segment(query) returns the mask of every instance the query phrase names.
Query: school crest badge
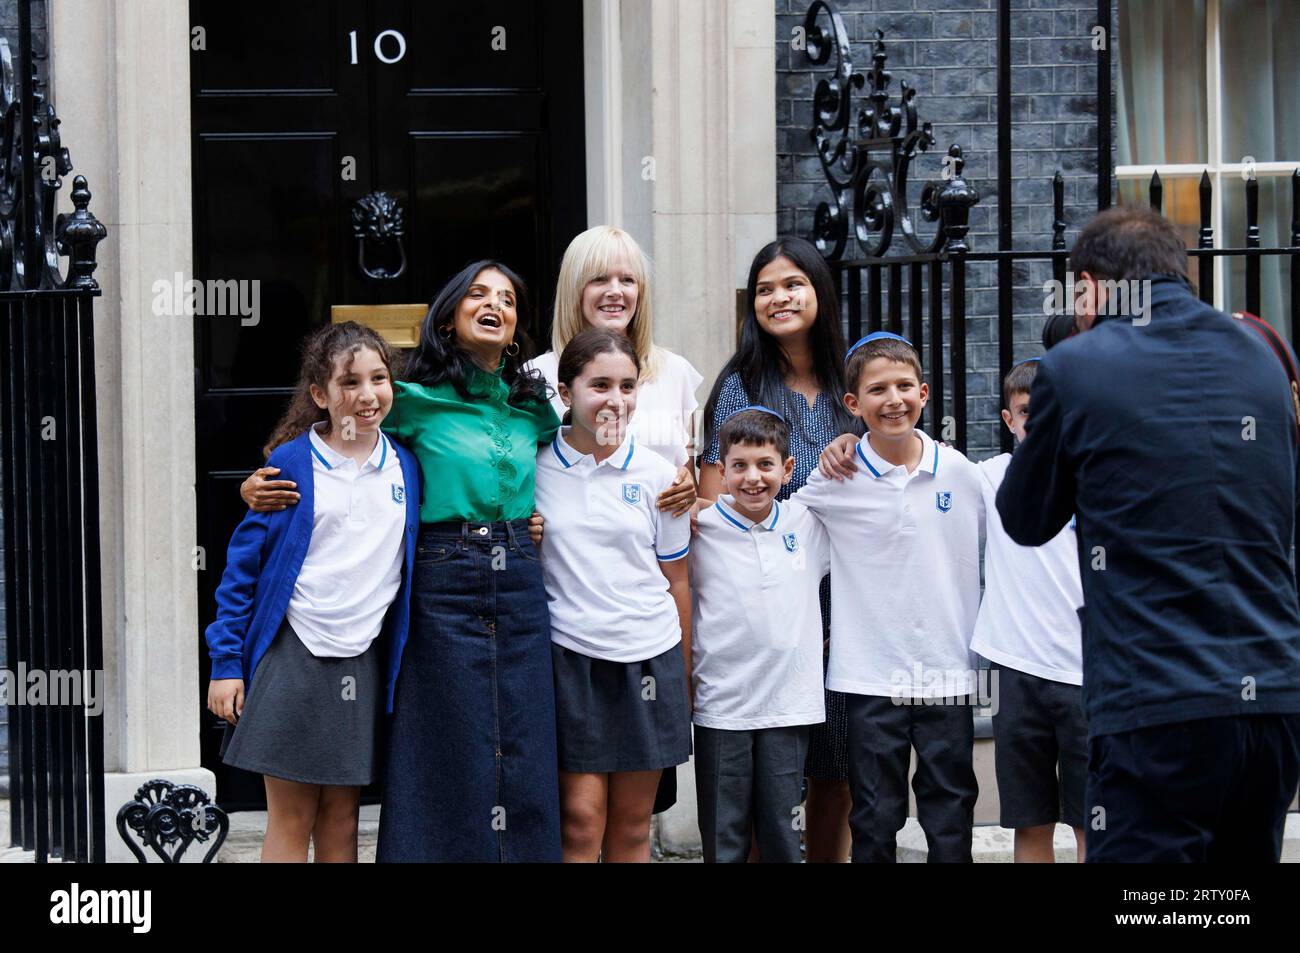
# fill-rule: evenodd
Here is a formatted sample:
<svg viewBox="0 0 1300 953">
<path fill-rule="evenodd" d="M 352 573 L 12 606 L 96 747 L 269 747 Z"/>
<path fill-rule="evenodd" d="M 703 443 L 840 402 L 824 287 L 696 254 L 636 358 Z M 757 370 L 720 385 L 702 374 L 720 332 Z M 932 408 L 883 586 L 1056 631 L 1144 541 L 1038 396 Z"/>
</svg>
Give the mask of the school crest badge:
<svg viewBox="0 0 1300 953">
<path fill-rule="evenodd" d="M 936 493 L 936 506 L 939 511 L 945 513 L 950 511 L 952 506 L 952 493 L 949 491 L 940 491 Z"/>
<path fill-rule="evenodd" d="M 624 502 L 630 505 L 636 505 L 640 503 L 642 489 L 640 484 L 636 483 L 622 483 L 622 498 Z"/>
<path fill-rule="evenodd" d="M 796 533 L 791 532 L 784 534 L 783 539 L 786 550 L 791 553 L 794 553 L 798 551 L 798 542 Z"/>
<path fill-rule="evenodd" d="M 390 484 L 393 502 L 400 504 L 404 503 L 405 499 L 405 487 L 397 484 Z"/>
</svg>

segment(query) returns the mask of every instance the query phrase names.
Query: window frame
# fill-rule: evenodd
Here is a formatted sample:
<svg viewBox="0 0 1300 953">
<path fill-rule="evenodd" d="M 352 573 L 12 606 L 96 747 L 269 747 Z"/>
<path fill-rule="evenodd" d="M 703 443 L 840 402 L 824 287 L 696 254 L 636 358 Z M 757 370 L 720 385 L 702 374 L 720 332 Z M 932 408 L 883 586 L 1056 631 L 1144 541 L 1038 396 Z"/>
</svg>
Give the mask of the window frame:
<svg viewBox="0 0 1300 953">
<path fill-rule="evenodd" d="M 1223 162 L 1222 124 L 1223 70 L 1220 30 L 1221 0 L 1206 0 L 1206 67 L 1207 163 L 1169 163 L 1117 165 L 1113 173 L 1117 181 L 1138 181 L 1140 185 L 1149 183 L 1152 174 L 1158 172 L 1162 181 L 1167 182 L 1175 178 L 1199 181 L 1203 173 L 1208 173 L 1211 184 L 1211 226 L 1216 247 L 1243 247 L 1244 236 L 1239 244 L 1225 243 L 1223 236 L 1226 186 L 1234 178 L 1243 178 L 1248 165 L 1244 162 Z M 1290 176 L 1300 164 L 1300 156 L 1294 161 L 1254 162 L 1255 178 Z M 1214 308 L 1224 310 L 1227 256 L 1214 256 Z M 1120 38 L 1120 56 L 1124 55 L 1124 40 Z"/>
</svg>

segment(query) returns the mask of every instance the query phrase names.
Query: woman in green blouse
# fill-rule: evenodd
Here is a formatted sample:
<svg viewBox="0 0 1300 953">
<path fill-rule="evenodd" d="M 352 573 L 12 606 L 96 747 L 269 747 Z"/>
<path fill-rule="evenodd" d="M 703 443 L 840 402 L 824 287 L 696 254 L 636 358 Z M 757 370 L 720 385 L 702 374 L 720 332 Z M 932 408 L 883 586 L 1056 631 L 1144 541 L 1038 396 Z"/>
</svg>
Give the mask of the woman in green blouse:
<svg viewBox="0 0 1300 953">
<path fill-rule="evenodd" d="M 547 602 L 535 547 L 529 535 L 537 445 L 551 441 L 559 424 L 540 373 L 520 370 L 533 355 L 524 331 L 526 295 L 521 279 L 500 262 L 480 261 L 465 268 L 436 296 L 423 323 L 419 344 L 394 390 L 394 402 L 382 429 L 408 444 L 420 461 L 424 485 L 407 642 L 401 654 L 384 787 L 377 857 L 378 861 L 559 861 L 561 857 L 554 701 Z M 250 503 L 265 503 L 265 486 L 255 474 L 243 494 Z"/>
</svg>

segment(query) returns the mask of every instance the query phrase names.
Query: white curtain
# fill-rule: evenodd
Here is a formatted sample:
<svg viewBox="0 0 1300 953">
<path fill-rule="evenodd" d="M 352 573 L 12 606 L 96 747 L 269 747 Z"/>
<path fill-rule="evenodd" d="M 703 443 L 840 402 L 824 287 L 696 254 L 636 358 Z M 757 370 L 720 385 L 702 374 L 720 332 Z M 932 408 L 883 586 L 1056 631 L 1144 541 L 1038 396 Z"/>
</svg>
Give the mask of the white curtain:
<svg viewBox="0 0 1300 953">
<path fill-rule="evenodd" d="M 1117 161 L 1119 165 L 1205 162 L 1208 158 L 1206 84 L 1206 5 L 1204 0 L 1126 0 L 1120 4 L 1117 42 L 1119 74 Z"/>
<path fill-rule="evenodd" d="M 1219 27 L 1221 54 L 1221 143 L 1208 142 L 1206 63 L 1207 7 L 1205 0 L 1125 0 L 1120 4 L 1117 44 L 1119 72 L 1117 163 L 1121 164 L 1195 164 L 1209 161 L 1211 156 L 1224 163 L 1242 162 L 1249 155 L 1259 162 L 1300 162 L 1300 0 L 1220 0 Z M 1262 245 L 1289 243 L 1291 187 L 1287 177 L 1260 177 L 1259 221 Z M 1289 258 L 1273 257 L 1261 259 L 1261 308 L 1264 317 L 1285 333 L 1289 330 Z M 1239 177 L 1224 177 L 1215 199 L 1224 209 L 1222 232 L 1215 237 L 1218 247 L 1245 245 L 1245 185 Z M 1224 303 L 1228 309 L 1246 306 L 1245 259 L 1228 258 L 1225 267 Z M 1171 182 L 1166 185 L 1166 211 L 1186 230 L 1199 224 L 1199 209 L 1193 201 L 1182 201 L 1170 208 Z M 1133 188 L 1121 189 L 1121 198 L 1136 197 Z M 1145 182 L 1139 198 L 1146 201 Z"/>
<path fill-rule="evenodd" d="M 1300 161 L 1300 3 L 1295 0 L 1220 0 L 1220 29 L 1222 60 L 1222 118 L 1223 140 L 1221 155 L 1224 162 L 1240 162 L 1245 155 L 1253 155 L 1257 161 Z"/>
<path fill-rule="evenodd" d="M 1295 0 L 1221 0 L 1220 25 L 1222 60 L 1222 162 L 1241 162 L 1249 155 L 1259 162 L 1289 162 L 1300 165 L 1300 3 Z M 1262 245 L 1288 245 L 1290 236 L 1291 188 L 1289 177 L 1259 177 L 1259 220 Z M 1290 300 L 1289 288 L 1290 258 L 1274 256 L 1261 258 L 1261 315 L 1286 334 L 1289 330 Z M 1218 244 L 1245 245 L 1246 215 L 1245 184 L 1240 177 L 1224 178 L 1224 232 Z M 1233 258 L 1227 262 L 1225 307 L 1246 307 L 1245 259 Z"/>
</svg>

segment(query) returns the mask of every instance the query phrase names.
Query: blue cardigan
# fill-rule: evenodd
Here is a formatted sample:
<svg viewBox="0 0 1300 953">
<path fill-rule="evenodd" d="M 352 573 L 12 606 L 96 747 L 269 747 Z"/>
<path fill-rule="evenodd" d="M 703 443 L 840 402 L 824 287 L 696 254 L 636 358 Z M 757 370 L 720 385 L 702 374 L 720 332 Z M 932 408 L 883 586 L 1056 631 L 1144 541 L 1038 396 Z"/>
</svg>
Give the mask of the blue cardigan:
<svg viewBox="0 0 1300 953">
<path fill-rule="evenodd" d="M 247 690 L 258 665 L 279 630 L 310 543 L 314 518 L 314 475 L 307 432 L 273 450 L 265 465 L 281 469 L 276 479 L 296 481 L 300 502 L 281 511 L 262 513 L 249 510 L 233 534 L 228 549 L 226 568 L 216 594 L 217 618 L 205 631 L 212 663 L 211 679 L 243 678 Z M 386 710 L 391 713 L 397 676 L 408 630 L 411 583 L 418 531 L 421 496 L 420 466 L 412 452 L 394 441 L 403 473 L 407 513 L 404 568 L 398 594 L 385 616 L 381 638 L 388 637 Z"/>
</svg>

